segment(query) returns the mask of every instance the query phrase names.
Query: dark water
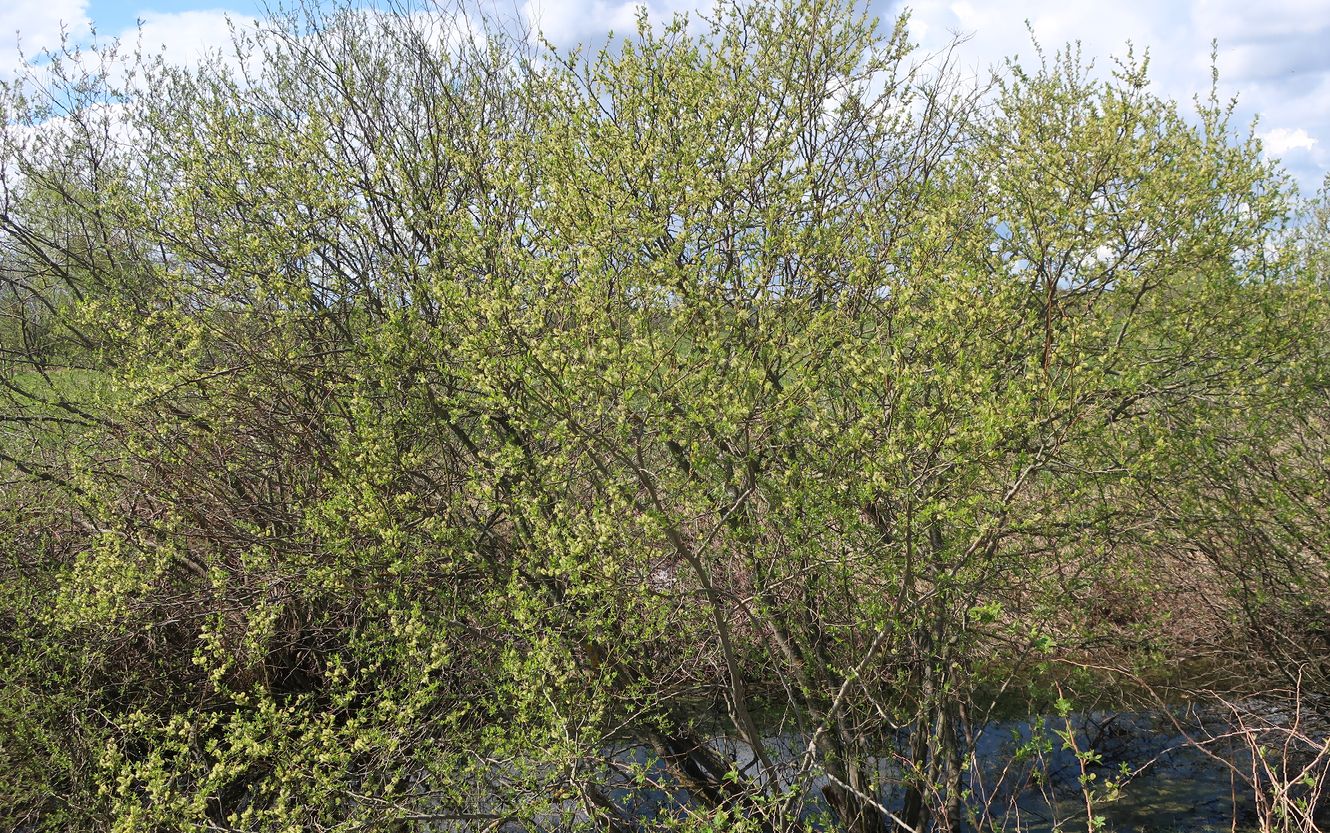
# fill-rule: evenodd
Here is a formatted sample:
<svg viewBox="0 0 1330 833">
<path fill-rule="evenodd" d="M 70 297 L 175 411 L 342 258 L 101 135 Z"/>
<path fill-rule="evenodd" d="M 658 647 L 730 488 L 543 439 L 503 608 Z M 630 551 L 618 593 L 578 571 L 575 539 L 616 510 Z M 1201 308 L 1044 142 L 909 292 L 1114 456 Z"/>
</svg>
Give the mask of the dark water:
<svg viewBox="0 0 1330 833">
<path fill-rule="evenodd" d="M 1107 830 L 1171 833 L 1231 830 L 1236 817 L 1240 823 L 1254 811 L 1233 767 L 1250 772 L 1250 758 L 1241 744 L 1219 742 L 1200 749 L 1164 714 L 1098 712 L 1071 716 L 1070 720 L 1077 749 L 1096 753 L 1096 762 L 1086 766 L 1094 814 L 1103 818 Z M 1020 829 L 1051 832 L 1061 820 L 1068 829 L 1085 829 L 1087 811 L 1081 785 L 1082 768 L 1058 731 L 1066 732 L 1067 722 L 1060 718 L 1048 718 L 990 724 L 980 735 L 975 749 L 980 771 L 998 772 L 1042 725 L 1043 735 L 1052 739 L 1052 747 L 1027 765 L 1028 772 L 1042 772 L 1047 786 L 1041 788 L 1033 776 L 1022 785 L 1019 779 L 993 797 L 996 807 L 1013 807 L 1021 812 Z M 1223 726 L 1192 726 L 1189 734 L 1194 738 L 1207 733 L 1222 734 Z M 1003 815 L 1006 821 L 1015 822 L 1013 813 Z"/>
<path fill-rule="evenodd" d="M 1095 761 L 1087 765 L 1094 815 L 1103 819 L 1101 830 L 1137 833 L 1202 833 L 1255 830 L 1256 809 L 1242 775 L 1251 773 L 1251 757 L 1244 744 L 1222 739 L 1227 726 L 1190 714 L 1096 712 L 992 722 L 974 734 L 974 753 L 966 778 L 973 795 L 967 805 L 973 821 L 970 830 L 1043 832 L 1087 830 L 1081 766 L 1074 751 L 1065 745 L 1068 722 L 1077 749 L 1094 751 Z M 645 774 L 647 785 L 625 778 L 607 792 L 627 816 L 645 822 L 680 816 L 688 801 L 687 792 L 677 787 L 647 747 L 628 743 L 616 753 L 618 761 Z M 773 732 L 763 739 L 777 765 L 794 760 L 807 748 L 806 735 Z M 753 763 L 752 751 L 742 742 L 716 734 L 709 742 L 717 751 L 735 761 L 741 770 Z M 886 755 L 876 761 L 883 783 L 899 782 L 900 768 Z M 886 807 L 899 807 L 903 797 L 899 787 L 885 789 L 880 800 Z M 806 808 L 810 822 L 828 808 L 814 797 Z M 817 797 L 824 782 L 815 781 L 809 794 Z M 1212 737 L 1202 750 L 1193 740 Z"/>
</svg>

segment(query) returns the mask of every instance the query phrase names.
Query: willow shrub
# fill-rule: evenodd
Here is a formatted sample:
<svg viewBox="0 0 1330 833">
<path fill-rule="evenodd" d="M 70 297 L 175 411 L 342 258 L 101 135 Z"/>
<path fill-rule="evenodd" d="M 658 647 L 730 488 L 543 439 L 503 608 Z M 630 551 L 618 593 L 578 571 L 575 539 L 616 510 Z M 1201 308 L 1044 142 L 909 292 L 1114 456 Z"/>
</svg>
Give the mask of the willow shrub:
<svg viewBox="0 0 1330 833">
<path fill-rule="evenodd" d="M 188 69 L 106 51 L 66 55 L 5 91 L 0 461 L 5 476 L 1 741 L 10 762 L 0 813 L 20 829 L 397 829 L 518 823 L 792 830 L 819 817 L 840 829 L 1001 827 L 967 758 L 996 690 L 1022 687 L 1051 659 L 1082 659 L 1104 636 L 1151 639 L 1170 625 L 1157 608 L 1161 564 L 1204 544 L 1232 564 L 1219 531 L 1235 508 L 1207 479 L 1243 441 L 1282 455 L 1286 391 L 1314 404 L 1324 292 L 1282 245 L 1291 189 L 1213 99 L 1189 116 L 1151 92 L 1142 62 L 1097 74 L 1070 52 L 976 90 L 911 51 L 904 17 L 884 28 L 847 3 L 721 4 L 710 16 L 639 27 L 596 53 L 536 46 L 473 10 L 425 7 L 294 12 L 237 33 L 233 51 Z M 1302 454 L 1268 522 L 1297 513 L 1314 480 Z M 658 779 L 687 788 L 690 802 L 632 822 Z M 717 728 L 753 753 L 742 762 L 700 742 Z M 1248 465 L 1242 488 L 1260 491 L 1266 471 Z"/>
</svg>

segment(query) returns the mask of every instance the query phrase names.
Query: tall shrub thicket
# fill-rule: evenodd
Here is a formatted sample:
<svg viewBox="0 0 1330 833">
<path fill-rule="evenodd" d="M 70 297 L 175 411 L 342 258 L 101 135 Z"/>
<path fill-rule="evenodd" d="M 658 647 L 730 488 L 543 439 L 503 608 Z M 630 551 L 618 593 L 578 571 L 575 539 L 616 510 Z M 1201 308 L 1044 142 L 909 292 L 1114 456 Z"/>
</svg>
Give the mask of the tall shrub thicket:
<svg viewBox="0 0 1330 833">
<path fill-rule="evenodd" d="M 19 829 L 498 829 L 503 823 L 631 828 L 628 794 L 666 776 L 691 798 L 646 824 L 772 831 L 797 829 L 816 816 L 842 830 L 1000 828 L 968 760 L 998 693 L 1028 689 L 1061 661 L 1133 671 L 1235 653 L 1247 681 L 1325 670 L 1325 282 L 1314 221 L 1290 232 L 1290 184 L 1213 97 L 1188 114 L 1150 90 L 1143 60 L 1096 72 L 1072 50 L 977 88 L 911 50 L 905 18 L 883 27 L 846 2 L 721 3 L 710 15 L 640 26 L 597 53 L 536 47 L 474 11 L 430 6 L 285 13 L 237 36 L 234 51 L 189 70 L 108 51 L 67 54 L 5 89 L 0 237 L 0 539 L 6 553 L 0 585 L 0 741 L 7 761 L 0 818 Z M 717 729 L 747 750 L 737 759 L 704 742 Z M 650 749 L 650 767 L 616 753 L 624 744 Z"/>
</svg>

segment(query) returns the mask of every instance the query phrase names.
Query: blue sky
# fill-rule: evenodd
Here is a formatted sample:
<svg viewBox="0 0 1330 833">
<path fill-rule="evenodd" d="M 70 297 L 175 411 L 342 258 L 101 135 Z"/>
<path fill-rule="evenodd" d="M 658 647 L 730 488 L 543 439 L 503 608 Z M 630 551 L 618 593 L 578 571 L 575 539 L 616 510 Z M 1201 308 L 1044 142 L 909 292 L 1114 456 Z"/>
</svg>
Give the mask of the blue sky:
<svg viewBox="0 0 1330 833">
<path fill-rule="evenodd" d="M 1012 55 L 1032 55 L 1026 20 L 1048 52 L 1069 41 L 1081 40 L 1084 54 L 1106 64 L 1108 56 L 1122 53 L 1128 39 L 1151 52 L 1151 76 L 1159 93 L 1183 100 L 1208 89 L 1210 42 L 1218 39 L 1222 92 L 1239 95 L 1239 114 L 1245 121 L 1260 113 L 1260 133 L 1267 153 L 1280 157 L 1305 190 L 1315 190 L 1330 169 L 1330 0 L 1117 0 L 1111 3 L 1064 0 L 875 0 L 878 14 L 891 17 L 910 6 L 912 36 L 925 50 L 941 48 L 956 34 L 970 36 L 960 49 L 961 64 L 978 73 Z M 55 44 L 62 24 L 76 37 L 85 37 L 91 25 L 103 36 L 123 35 L 142 19 L 146 46 L 164 45 L 173 59 L 184 60 L 227 39 L 226 14 L 241 20 L 260 13 L 257 0 L 0 0 L 0 79 L 10 74 L 18 61 L 16 31 L 27 54 Z M 568 45 L 597 37 L 608 29 L 630 29 L 639 0 L 494 0 L 500 13 L 519 13 L 557 44 Z M 647 0 L 654 17 L 696 8 L 710 0 Z"/>
<path fill-rule="evenodd" d="M 95 1 L 85 4 L 86 13 L 96 24 L 99 30 L 106 33 L 120 32 L 132 27 L 141 16 L 173 15 L 189 11 L 232 11 L 242 14 L 259 14 L 259 4 L 243 2 L 239 0 L 221 4 L 211 4 L 194 0 L 149 0 L 145 2 L 123 2 L 119 0 Z"/>
</svg>

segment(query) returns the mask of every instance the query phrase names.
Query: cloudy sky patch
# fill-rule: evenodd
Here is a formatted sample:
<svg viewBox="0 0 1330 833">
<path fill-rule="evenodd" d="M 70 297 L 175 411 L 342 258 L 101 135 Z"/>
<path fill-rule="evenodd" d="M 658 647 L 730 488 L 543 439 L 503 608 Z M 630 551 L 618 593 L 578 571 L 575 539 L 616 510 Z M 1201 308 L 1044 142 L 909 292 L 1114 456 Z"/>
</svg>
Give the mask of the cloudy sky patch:
<svg viewBox="0 0 1330 833">
<path fill-rule="evenodd" d="M 875 11 L 886 18 L 910 8 L 913 38 L 927 51 L 943 48 L 954 36 L 969 37 L 959 52 L 959 65 L 981 76 L 1008 57 L 1035 60 L 1030 30 L 1049 55 L 1069 41 L 1080 41 L 1085 58 L 1094 58 L 1101 70 L 1110 67 L 1110 56 L 1124 54 L 1129 40 L 1140 54 L 1148 50 L 1156 91 L 1184 102 L 1209 91 L 1211 42 L 1217 40 L 1222 96 L 1239 95 L 1238 117 L 1246 124 L 1260 114 L 1258 133 L 1268 154 L 1280 157 L 1305 190 L 1315 190 L 1330 167 L 1330 0 L 1191 0 L 1184 2 L 1121 0 L 1110 8 L 1101 3 L 1076 0 L 916 0 L 908 3 L 877 0 Z M 76 38 L 85 38 L 93 25 L 101 35 L 131 35 L 136 20 L 143 20 L 143 45 L 153 48 L 164 45 L 172 59 L 182 60 L 228 43 L 226 16 L 244 20 L 258 12 L 253 0 L 0 0 L 0 78 L 8 77 L 18 62 L 18 32 L 26 55 L 38 55 L 42 48 L 57 48 L 62 25 Z M 500 18 L 518 11 L 530 26 L 561 47 L 601 38 L 607 30 L 631 31 L 639 3 L 631 0 L 511 0 L 493 7 Z M 650 0 L 647 6 L 654 18 L 704 5 L 697 0 Z"/>
</svg>

